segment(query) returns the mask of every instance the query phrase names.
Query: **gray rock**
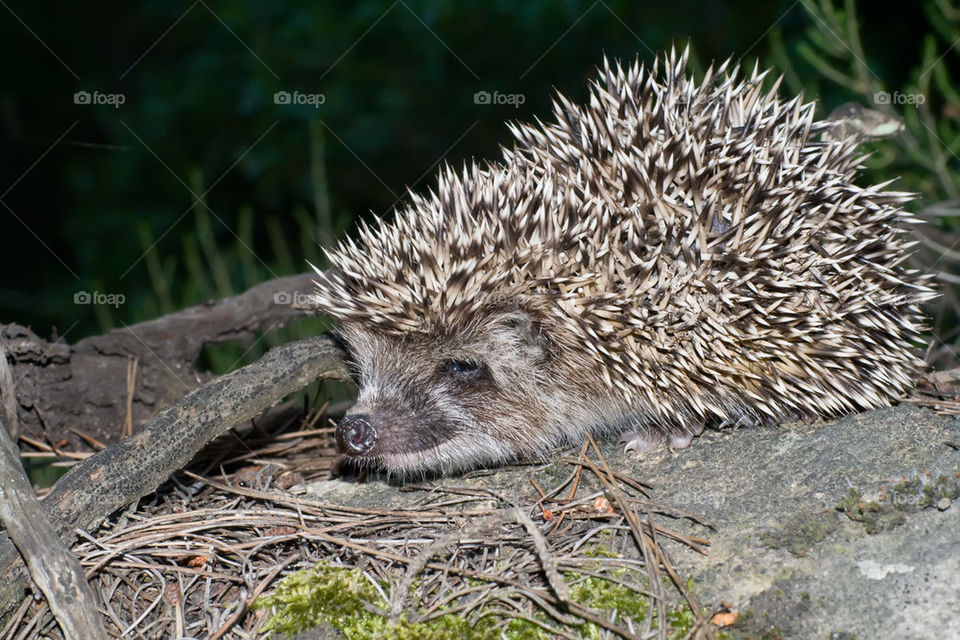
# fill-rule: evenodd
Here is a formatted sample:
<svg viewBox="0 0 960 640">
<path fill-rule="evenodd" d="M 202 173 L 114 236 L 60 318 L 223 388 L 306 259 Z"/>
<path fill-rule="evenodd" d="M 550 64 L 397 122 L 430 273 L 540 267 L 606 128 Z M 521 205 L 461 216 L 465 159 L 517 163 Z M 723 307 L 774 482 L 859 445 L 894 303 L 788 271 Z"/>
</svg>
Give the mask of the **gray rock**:
<svg viewBox="0 0 960 640">
<path fill-rule="evenodd" d="M 786 637 L 825 638 L 845 632 L 859 638 L 960 638 L 960 508 L 924 508 L 952 498 L 923 492 L 927 486 L 957 493 L 960 453 L 942 443 L 960 439 L 960 421 L 909 405 L 852 416 L 828 423 L 711 433 L 685 451 L 638 463 L 634 475 L 653 485 L 656 500 L 705 517 L 715 526 L 708 557 L 680 548 L 673 555 L 679 566 L 695 577 L 695 593 L 706 604 L 728 601 L 741 611 L 741 623 L 752 631 L 776 628 Z M 868 517 L 856 522 L 836 508 L 847 501 L 882 510 L 879 526 Z M 861 499 L 846 500 L 853 489 Z"/>
</svg>

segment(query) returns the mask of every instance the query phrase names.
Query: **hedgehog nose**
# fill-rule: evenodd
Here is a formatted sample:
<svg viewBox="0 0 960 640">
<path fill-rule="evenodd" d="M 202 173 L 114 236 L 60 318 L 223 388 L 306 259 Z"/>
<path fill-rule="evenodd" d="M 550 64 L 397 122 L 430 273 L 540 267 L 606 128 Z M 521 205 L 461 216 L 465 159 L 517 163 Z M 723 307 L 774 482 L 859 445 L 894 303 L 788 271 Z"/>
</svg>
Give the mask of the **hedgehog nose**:
<svg viewBox="0 0 960 640">
<path fill-rule="evenodd" d="M 339 423 L 336 429 L 336 435 L 337 447 L 340 452 L 355 456 L 362 455 L 370 450 L 377 441 L 377 432 L 365 414 L 347 414 Z"/>
</svg>

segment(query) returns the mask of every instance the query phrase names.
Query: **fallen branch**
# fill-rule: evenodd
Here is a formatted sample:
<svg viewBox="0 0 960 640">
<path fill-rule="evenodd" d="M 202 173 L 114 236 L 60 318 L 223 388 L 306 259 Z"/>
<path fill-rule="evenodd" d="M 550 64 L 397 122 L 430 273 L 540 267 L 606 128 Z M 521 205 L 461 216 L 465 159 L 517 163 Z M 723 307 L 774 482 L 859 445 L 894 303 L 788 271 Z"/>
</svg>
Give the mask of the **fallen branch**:
<svg viewBox="0 0 960 640">
<path fill-rule="evenodd" d="M 31 578 L 43 594 L 50 609 L 68 640 L 95 640 L 107 637 L 99 616 L 96 598 L 85 579 L 80 565 L 57 536 L 24 473 L 19 460 L 18 450 L 9 437 L 4 424 L 0 421 L 0 510 L 0 521 L 28 568 Z"/>
<path fill-rule="evenodd" d="M 18 426 L 7 421 L 16 419 L 16 415 L 4 410 L 4 414 L 0 419 L 0 522 L 10 537 L 28 568 L 31 578 L 44 595 L 49 607 L 67 640 L 99 640 L 107 637 L 99 616 L 96 598 L 86 579 L 78 561 L 56 535 L 25 473 L 19 457 L 19 450 L 7 431 L 15 432 Z M 0 402 L 7 408 L 15 392 L 3 342 L 0 339 Z"/>
<path fill-rule="evenodd" d="M 291 302 L 299 302 L 313 289 L 311 274 L 302 274 L 268 281 L 235 296 L 185 309 L 156 319 L 116 329 L 69 344 L 59 338 L 47 341 L 18 324 L 0 325 L 0 338 L 5 338 L 16 384 L 16 401 L 13 406 L 19 416 L 22 433 L 42 441 L 67 444 L 61 448 L 87 450 L 83 439 L 72 430 L 80 426 L 85 436 L 107 443 L 123 437 L 125 428 L 136 431 L 164 407 L 210 380 L 210 374 L 195 370 L 195 364 L 205 345 L 254 339 L 258 331 L 266 331 L 308 315 Z"/>
</svg>

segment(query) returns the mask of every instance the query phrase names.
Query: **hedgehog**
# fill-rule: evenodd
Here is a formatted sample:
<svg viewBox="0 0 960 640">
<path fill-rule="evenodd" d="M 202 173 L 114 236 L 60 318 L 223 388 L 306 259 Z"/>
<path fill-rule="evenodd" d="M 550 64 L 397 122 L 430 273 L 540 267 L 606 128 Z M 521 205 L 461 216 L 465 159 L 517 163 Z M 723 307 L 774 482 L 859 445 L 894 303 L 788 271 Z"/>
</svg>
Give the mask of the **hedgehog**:
<svg viewBox="0 0 960 640">
<path fill-rule="evenodd" d="M 832 417 L 892 404 L 902 397 L 924 364 L 915 352 L 924 323 L 919 305 L 935 296 L 927 277 L 905 266 L 912 246 L 905 229 L 918 220 L 900 207 L 914 195 L 886 189 L 891 182 L 863 187 L 854 184 L 864 160 L 857 137 L 814 117 L 815 103 L 778 97 L 779 79 L 764 90 L 766 71 L 743 74 L 730 59 L 696 82 L 687 71 L 688 51 L 667 53 L 650 67 L 604 60 L 584 106 L 556 95 L 552 122 L 508 125 L 514 139 L 500 161 L 441 168 L 434 190 L 410 195 L 391 221 L 359 225 L 359 242 L 348 238 L 326 254 L 332 268 L 317 271 L 315 305 L 333 318 L 359 382 L 358 401 L 336 427 L 337 448 L 350 459 L 400 473 L 447 473 L 523 459 L 544 460 L 592 435 L 620 437 L 625 449 L 640 455 L 665 443 L 673 450 L 684 448 L 707 427 L 755 426 Z"/>
</svg>

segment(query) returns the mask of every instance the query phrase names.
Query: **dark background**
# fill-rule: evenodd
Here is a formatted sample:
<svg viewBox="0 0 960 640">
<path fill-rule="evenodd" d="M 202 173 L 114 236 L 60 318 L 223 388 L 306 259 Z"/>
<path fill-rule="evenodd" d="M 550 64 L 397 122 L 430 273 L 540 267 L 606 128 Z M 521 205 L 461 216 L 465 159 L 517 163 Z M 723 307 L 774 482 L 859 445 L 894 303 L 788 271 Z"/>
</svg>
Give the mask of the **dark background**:
<svg viewBox="0 0 960 640">
<path fill-rule="evenodd" d="M 927 88 L 923 111 L 909 105 L 891 105 L 908 118 L 908 138 L 877 146 L 867 179 L 902 177 L 900 186 L 923 193 L 916 210 L 954 199 L 959 102 L 952 91 L 959 20 L 934 3 L 808 5 L 802 2 L 469 1 L 327 2 L 157 2 L 41 3 L 5 0 L 0 9 L 0 39 L 4 69 L 0 100 L 0 323 L 21 322 L 46 338 L 54 330 L 69 341 L 239 291 L 268 278 L 306 270 L 305 260 L 323 261 L 316 247 L 350 231 L 356 216 L 386 216 L 407 190 L 431 186 L 439 163 L 496 157 L 510 138 L 503 121 L 547 118 L 554 89 L 579 101 L 603 56 L 650 61 L 663 50 L 690 43 L 696 72 L 711 60 L 731 56 L 786 72 L 784 95 L 800 91 L 820 101 L 819 115 L 848 100 L 866 103 L 876 88 L 905 92 Z M 324 95 L 320 106 L 275 104 L 277 91 Z M 523 95 L 520 106 L 475 104 L 477 91 Z M 74 103 L 77 92 L 122 95 L 123 105 Z M 114 296 L 100 304 L 75 304 L 78 291 Z M 934 227 L 949 234 L 954 219 L 941 215 Z M 949 305 L 931 311 L 943 323 L 952 322 Z"/>
</svg>

